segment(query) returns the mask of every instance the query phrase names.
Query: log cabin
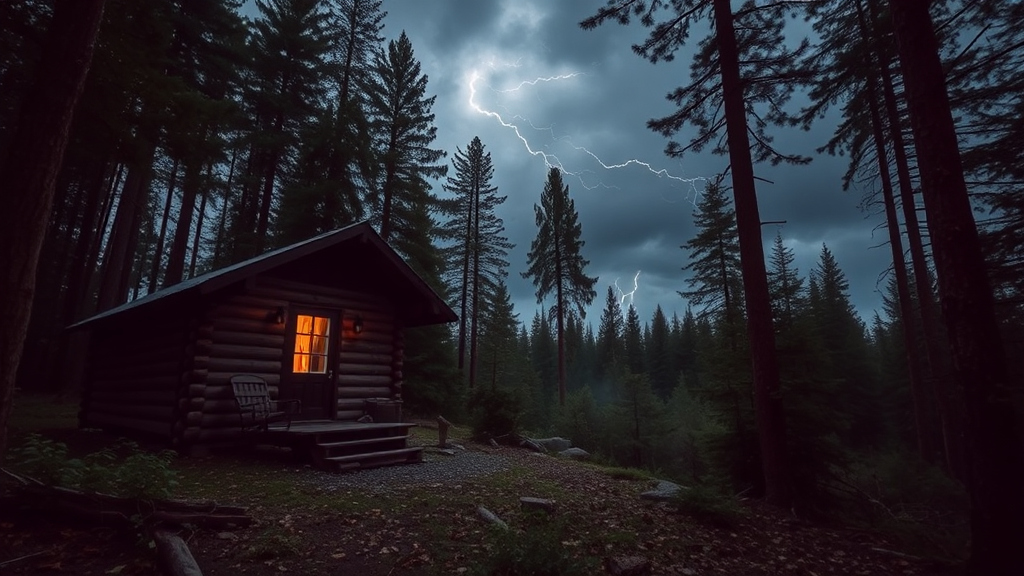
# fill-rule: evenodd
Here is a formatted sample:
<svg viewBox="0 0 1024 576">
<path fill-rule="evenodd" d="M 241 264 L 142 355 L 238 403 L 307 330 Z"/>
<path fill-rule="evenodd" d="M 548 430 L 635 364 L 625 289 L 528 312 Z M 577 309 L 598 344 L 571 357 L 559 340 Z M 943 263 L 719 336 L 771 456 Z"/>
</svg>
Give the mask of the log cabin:
<svg viewBox="0 0 1024 576">
<path fill-rule="evenodd" d="M 300 401 L 301 409 L 288 437 L 292 443 L 306 431 L 307 444 L 322 465 L 325 458 L 351 456 L 335 445 L 333 453 L 322 445 L 373 444 L 365 426 L 347 426 L 377 407 L 376 428 L 387 428 L 379 422 L 400 420 L 403 378 L 403 329 L 458 320 L 454 312 L 365 221 L 181 282 L 82 321 L 70 328 L 89 332 L 80 417 L 81 427 L 106 429 L 131 436 L 157 436 L 186 454 L 239 441 L 243 434 L 230 380 L 237 374 L 257 375 L 267 382 L 272 399 Z M 394 428 L 379 433 L 397 441 L 376 446 L 383 453 L 406 447 Z M 360 433 L 344 438 L 320 433 L 343 428 Z M 358 458 L 333 462 L 341 469 Z"/>
</svg>

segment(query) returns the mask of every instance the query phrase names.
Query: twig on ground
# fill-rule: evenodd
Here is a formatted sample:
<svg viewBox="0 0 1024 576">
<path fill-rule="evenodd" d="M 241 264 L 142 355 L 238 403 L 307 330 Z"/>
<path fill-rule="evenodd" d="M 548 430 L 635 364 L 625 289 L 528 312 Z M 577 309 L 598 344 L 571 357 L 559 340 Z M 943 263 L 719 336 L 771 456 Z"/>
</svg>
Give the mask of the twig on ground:
<svg viewBox="0 0 1024 576">
<path fill-rule="evenodd" d="M 23 560 L 42 555 L 52 552 L 55 549 L 51 548 L 51 549 L 41 551 L 8 560 L 0 562 L 0 568 L 3 568 L 7 566 Z"/>
</svg>

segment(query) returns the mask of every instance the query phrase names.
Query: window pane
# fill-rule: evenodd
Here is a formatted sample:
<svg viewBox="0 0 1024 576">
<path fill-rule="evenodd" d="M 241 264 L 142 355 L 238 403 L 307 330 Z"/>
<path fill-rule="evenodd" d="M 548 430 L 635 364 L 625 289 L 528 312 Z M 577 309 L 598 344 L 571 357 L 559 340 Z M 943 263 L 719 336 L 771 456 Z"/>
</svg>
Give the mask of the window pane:
<svg viewBox="0 0 1024 576">
<path fill-rule="evenodd" d="M 309 334 L 313 331 L 311 329 L 312 327 L 313 317 L 306 315 L 298 315 L 297 320 L 296 334 Z"/>
<path fill-rule="evenodd" d="M 324 355 L 327 353 L 327 349 L 328 339 L 322 336 L 313 336 L 312 346 L 311 351 L 315 354 L 319 354 Z"/>
<path fill-rule="evenodd" d="M 314 356 L 310 358 L 312 361 L 311 363 L 310 372 L 317 373 L 326 373 L 326 360 L 324 356 Z"/>
<path fill-rule="evenodd" d="M 293 358 L 293 372 L 298 373 L 305 373 L 309 371 L 309 356 L 301 354 L 295 354 Z"/>
<path fill-rule="evenodd" d="M 325 336 L 329 334 L 329 328 L 330 320 L 327 318 L 319 317 L 315 317 L 315 323 L 314 327 L 313 334 Z"/>
</svg>

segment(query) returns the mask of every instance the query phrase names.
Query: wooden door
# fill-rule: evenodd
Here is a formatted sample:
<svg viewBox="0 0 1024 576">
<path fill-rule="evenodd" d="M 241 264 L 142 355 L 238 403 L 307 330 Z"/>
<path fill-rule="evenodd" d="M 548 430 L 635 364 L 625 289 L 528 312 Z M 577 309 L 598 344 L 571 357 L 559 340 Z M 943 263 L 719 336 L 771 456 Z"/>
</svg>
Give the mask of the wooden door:
<svg viewBox="0 0 1024 576">
<path fill-rule="evenodd" d="M 333 419 L 335 415 L 335 392 L 338 343 L 341 333 L 340 312 L 335 310 L 297 308 L 292 307 L 288 324 L 288 332 L 290 336 L 287 340 L 286 360 L 282 376 L 281 398 L 301 400 L 303 419 Z"/>
</svg>

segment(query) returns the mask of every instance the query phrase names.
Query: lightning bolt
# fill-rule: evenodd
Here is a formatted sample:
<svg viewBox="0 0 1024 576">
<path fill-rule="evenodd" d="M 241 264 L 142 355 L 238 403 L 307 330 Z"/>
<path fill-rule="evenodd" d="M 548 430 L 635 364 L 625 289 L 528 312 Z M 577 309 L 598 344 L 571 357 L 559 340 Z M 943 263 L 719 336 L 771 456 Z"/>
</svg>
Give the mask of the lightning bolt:
<svg viewBox="0 0 1024 576">
<path fill-rule="evenodd" d="M 630 300 L 631 305 L 633 305 L 635 293 L 638 289 L 638 279 L 641 272 L 639 269 L 633 279 L 634 284 L 633 289 L 629 292 L 624 292 L 618 285 L 618 279 L 617 277 L 613 284 L 620 295 L 620 309 L 622 306 L 627 296 Z"/>
<path fill-rule="evenodd" d="M 531 130 L 549 132 L 552 141 L 564 143 L 574 150 L 589 155 L 603 170 L 619 170 L 632 166 L 641 167 L 659 178 L 667 178 L 688 187 L 692 194 L 686 193 L 687 198 L 695 208 L 701 193 L 696 184 L 708 181 L 705 177 L 684 177 L 671 173 L 668 169 L 655 167 L 650 163 L 638 158 L 634 158 L 614 163 L 607 162 L 587 147 L 577 144 L 567 135 L 557 135 L 553 126 L 545 127 L 537 127 L 527 118 L 519 114 L 513 114 L 503 107 L 505 114 L 484 107 L 478 100 L 478 84 L 484 79 L 484 85 L 491 91 L 498 94 L 509 94 L 540 85 L 566 81 L 587 75 L 581 72 L 572 72 L 521 80 L 507 88 L 495 88 L 487 85 L 483 75 L 475 69 L 469 74 L 468 87 L 468 104 L 475 112 L 495 120 L 504 127 L 512 130 L 530 155 L 542 158 L 548 168 L 557 168 L 565 174 L 577 178 L 587 191 L 599 188 L 618 188 L 617 186 L 607 185 L 598 178 L 596 184 L 589 183 L 584 179 L 584 175 L 595 175 L 593 170 L 570 170 L 556 154 L 531 144 L 520 125 L 527 125 Z M 493 71 L 502 68 L 520 69 L 522 65 L 522 58 L 510 63 L 499 63 L 492 60 L 486 62 L 486 66 Z"/>
</svg>

